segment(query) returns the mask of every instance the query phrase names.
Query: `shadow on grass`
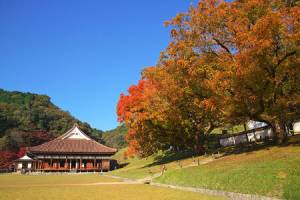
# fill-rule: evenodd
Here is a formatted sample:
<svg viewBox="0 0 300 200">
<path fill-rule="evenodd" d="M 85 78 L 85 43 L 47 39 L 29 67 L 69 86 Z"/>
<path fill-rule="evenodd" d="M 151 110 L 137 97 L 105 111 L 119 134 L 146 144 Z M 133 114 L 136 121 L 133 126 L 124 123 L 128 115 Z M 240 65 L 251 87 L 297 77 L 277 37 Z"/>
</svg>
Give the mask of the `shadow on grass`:
<svg viewBox="0 0 300 200">
<path fill-rule="evenodd" d="M 126 167 L 129 163 L 130 162 L 128 162 L 124 163 L 118 164 L 118 168 L 120 168 L 118 169 Z"/>
<path fill-rule="evenodd" d="M 256 152 L 254 151 L 263 150 L 268 150 L 272 147 L 276 147 L 275 146 L 279 147 L 296 146 L 300 146 L 300 133 L 299 135 L 289 136 L 287 140 L 287 141 L 282 144 L 278 145 L 273 141 L 268 141 L 260 142 L 245 144 L 223 148 L 219 148 L 211 149 L 206 152 L 206 155 L 219 155 L 214 158 L 220 158 L 231 155 L 236 154 L 236 155 L 244 153 L 250 154 Z M 195 152 L 191 151 L 173 152 L 175 151 L 166 151 L 164 154 L 157 156 L 154 158 L 154 162 L 149 164 L 142 167 L 140 168 L 146 168 L 161 165 L 167 164 L 172 162 L 180 160 L 199 156 Z"/>
<path fill-rule="evenodd" d="M 220 149 L 219 150 L 222 154 L 221 158 L 222 157 L 234 154 L 250 153 L 249 154 L 259 150 L 268 150 L 272 147 L 279 147 L 296 146 L 300 146 L 300 135 L 292 135 L 294 136 L 289 136 L 285 142 L 281 144 L 278 144 L 273 141 L 257 142 L 258 143 L 243 144 L 241 145 L 228 147 Z"/>
<path fill-rule="evenodd" d="M 241 145 L 233 147 L 229 147 L 222 149 L 220 149 L 220 151 L 222 154 L 221 158 L 222 157 L 224 157 L 230 155 L 236 154 L 249 153 L 249 154 L 259 150 L 264 150 L 262 149 L 269 150 L 272 146 L 276 146 L 275 144 L 270 142 L 266 143 L 262 143 L 262 142 L 260 143 L 253 143 L 245 145 Z"/>
<path fill-rule="evenodd" d="M 221 153 L 220 154 L 221 156 L 216 157 L 219 158 L 235 154 L 239 154 L 246 153 L 250 154 L 256 152 L 254 151 L 263 150 L 268 150 L 272 147 L 276 147 L 275 146 L 279 147 L 296 146 L 300 146 L 300 133 L 299 135 L 289 136 L 287 140 L 287 141 L 282 144 L 278 145 L 273 141 L 268 141 L 253 143 L 245 144 L 223 148 L 209 149 L 211 150 L 207 151 L 207 155 L 212 155 Z M 173 152 L 169 151 L 161 155 L 155 157 L 155 161 L 152 163 L 144 166 L 143 168 L 166 164 L 179 160 L 198 156 L 195 152 L 191 151 L 179 152 Z"/>
<path fill-rule="evenodd" d="M 187 158 L 189 158 L 196 155 L 195 153 L 191 151 L 177 152 L 168 151 L 161 155 L 157 156 L 154 158 L 154 162 L 150 164 L 144 166 L 143 168 L 146 168 L 154 166 L 159 165 L 167 164 L 175 161 Z"/>
<path fill-rule="evenodd" d="M 279 146 L 284 146 L 282 147 L 289 146 L 300 146 L 300 134 L 296 134 L 298 135 L 289 136 L 288 140 L 281 145 Z"/>
</svg>

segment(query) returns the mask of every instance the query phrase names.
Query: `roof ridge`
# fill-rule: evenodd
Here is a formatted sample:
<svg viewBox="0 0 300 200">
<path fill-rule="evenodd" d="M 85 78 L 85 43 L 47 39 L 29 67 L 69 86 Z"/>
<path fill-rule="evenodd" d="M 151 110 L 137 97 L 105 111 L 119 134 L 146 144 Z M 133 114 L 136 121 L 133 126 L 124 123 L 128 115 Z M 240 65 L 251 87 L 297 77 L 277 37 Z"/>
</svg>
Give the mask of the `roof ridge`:
<svg viewBox="0 0 300 200">
<path fill-rule="evenodd" d="M 65 153 L 63 152 L 70 153 L 96 153 L 113 154 L 118 151 L 116 148 L 109 147 L 87 136 L 90 139 L 69 138 L 68 135 L 69 134 L 77 127 L 85 136 L 86 134 L 80 130 L 77 124 L 74 124 L 72 128 L 64 134 L 42 144 L 31 147 L 28 148 L 29 152 L 36 153 L 40 152 Z"/>
<path fill-rule="evenodd" d="M 81 130 L 78 124 L 79 123 L 74 123 L 74 124 L 71 129 L 70 129 L 65 133 L 58 137 L 59 138 L 63 140 L 65 139 L 69 139 L 67 137 L 76 127 L 80 132 L 81 134 L 90 140 L 94 140 L 93 139 Z"/>
</svg>

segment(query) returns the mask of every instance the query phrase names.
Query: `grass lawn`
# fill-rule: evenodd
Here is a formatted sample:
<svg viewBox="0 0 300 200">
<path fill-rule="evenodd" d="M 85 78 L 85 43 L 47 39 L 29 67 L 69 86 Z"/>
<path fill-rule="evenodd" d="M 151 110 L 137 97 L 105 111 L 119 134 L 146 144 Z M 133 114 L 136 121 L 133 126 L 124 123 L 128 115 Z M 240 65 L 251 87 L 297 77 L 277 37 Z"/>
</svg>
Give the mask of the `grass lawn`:
<svg viewBox="0 0 300 200">
<path fill-rule="evenodd" d="M 247 152 L 227 155 L 221 158 L 215 159 L 211 157 L 202 156 L 198 157 L 201 162 L 210 159 L 211 162 L 196 167 L 193 158 L 186 158 L 179 160 L 183 168 L 180 168 L 178 161 L 169 160 L 169 162 L 165 160 L 167 170 L 163 175 L 153 181 L 157 182 L 175 185 L 214 189 L 242 193 L 255 194 L 288 199 L 300 199 L 300 136 L 290 138 L 289 146 L 275 146 Z M 160 172 L 160 167 L 161 163 L 157 162 L 156 157 L 161 156 L 160 154 L 143 159 L 134 158 L 122 161 L 121 152 L 115 157 L 120 161 L 130 163 L 123 168 L 110 172 L 110 174 L 122 177 L 137 179 L 141 179 Z"/>
<path fill-rule="evenodd" d="M 243 193 L 257 194 L 282 198 L 287 199 L 300 199 L 300 146 L 294 147 L 274 147 L 253 152 L 227 156 L 216 160 L 210 163 L 197 167 L 193 167 L 177 170 L 169 170 L 162 176 L 156 179 L 157 182 L 186 186 L 215 189 Z"/>
<path fill-rule="evenodd" d="M 107 199 L 112 200 L 150 200 L 154 199 L 159 200 L 180 200 L 184 199 L 195 200 L 219 200 L 224 198 L 199 194 L 199 193 L 188 192 L 146 185 L 82 185 L 70 186 L 66 185 L 62 186 L 57 184 L 76 184 L 102 182 L 110 182 L 119 181 L 98 175 L 89 175 L 84 174 L 80 175 L 28 175 L 30 176 L 22 175 L 0 175 L 0 200 L 6 200 L 10 199 L 15 200 L 59 200 L 63 199 L 70 200 L 76 199 L 85 200 Z"/>
<path fill-rule="evenodd" d="M 171 170 L 177 169 L 181 166 L 186 166 L 195 165 L 194 160 L 198 160 L 202 161 L 207 159 L 207 157 L 201 156 L 193 158 L 189 157 L 185 155 L 178 155 L 166 156 L 161 152 L 152 156 L 145 158 L 141 159 L 137 158 L 131 158 L 124 161 L 123 154 L 126 149 L 122 149 L 116 154 L 114 158 L 120 163 L 124 163 L 128 164 L 125 167 L 109 172 L 109 174 L 125 178 L 137 179 L 141 179 L 147 177 L 149 177 L 153 175 L 161 172 L 161 164 L 164 163 L 166 167 L 166 169 Z M 179 164 L 177 160 L 181 160 Z"/>
</svg>

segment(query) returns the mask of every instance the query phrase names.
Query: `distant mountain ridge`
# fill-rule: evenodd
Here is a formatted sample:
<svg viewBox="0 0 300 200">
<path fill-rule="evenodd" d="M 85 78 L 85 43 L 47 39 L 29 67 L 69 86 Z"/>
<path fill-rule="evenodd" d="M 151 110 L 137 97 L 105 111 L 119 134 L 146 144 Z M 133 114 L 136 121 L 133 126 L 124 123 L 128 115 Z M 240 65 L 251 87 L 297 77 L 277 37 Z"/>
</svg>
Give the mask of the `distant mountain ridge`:
<svg viewBox="0 0 300 200">
<path fill-rule="evenodd" d="M 63 133 L 72 127 L 74 123 L 78 123 L 83 130 L 84 131 L 91 136 L 99 137 L 104 132 L 91 127 L 88 123 L 82 122 L 74 117 L 68 112 L 62 110 L 51 102 L 51 100 L 49 96 L 30 93 L 15 92 L 6 91 L 0 88 L 0 136 L 2 136 L 8 131 L 13 128 L 17 128 L 23 131 L 42 130 L 48 132 L 52 136 L 57 136 Z"/>
</svg>

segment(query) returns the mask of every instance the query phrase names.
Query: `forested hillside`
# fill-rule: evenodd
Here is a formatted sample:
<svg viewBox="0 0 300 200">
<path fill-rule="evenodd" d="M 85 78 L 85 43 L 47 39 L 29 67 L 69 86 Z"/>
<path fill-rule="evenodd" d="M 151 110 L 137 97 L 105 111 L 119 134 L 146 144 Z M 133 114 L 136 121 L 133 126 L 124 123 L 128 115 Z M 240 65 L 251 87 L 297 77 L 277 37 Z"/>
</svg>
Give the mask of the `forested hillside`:
<svg viewBox="0 0 300 200">
<path fill-rule="evenodd" d="M 99 141 L 102 136 L 102 131 L 92 128 L 88 123 L 84 123 L 75 118 L 69 113 L 62 110 L 51 102 L 51 100 L 49 96 L 29 93 L 11 92 L 0 89 L 0 168 L 6 167 L 12 160 L 16 158 L 19 151 L 24 147 L 37 145 L 54 138 L 65 132 L 72 127 L 74 123 L 78 123 L 81 129 L 90 136 Z"/>
<path fill-rule="evenodd" d="M 107 131 L 102 134 L 102 138 L 106 145 L 112 147 L 119 149 L 126 147 L 128 145 L 125 139 L 125 135 L 126 135 L 128 130 L 124 124 L 121 125 L 114 129 Z"/>
</svg>

